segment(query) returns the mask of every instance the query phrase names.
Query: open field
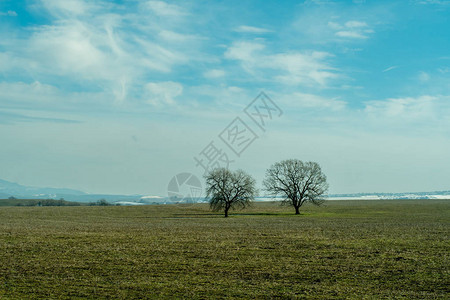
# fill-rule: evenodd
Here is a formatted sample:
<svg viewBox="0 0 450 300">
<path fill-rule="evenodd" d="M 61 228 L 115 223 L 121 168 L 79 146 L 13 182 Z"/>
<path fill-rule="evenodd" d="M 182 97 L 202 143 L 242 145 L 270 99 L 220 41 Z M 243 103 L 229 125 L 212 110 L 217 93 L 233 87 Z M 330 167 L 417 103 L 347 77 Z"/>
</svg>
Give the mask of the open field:
<svg viewBox="0 0 450 300">
<path fill-rule="evenodd" d="M 207 205 L 201 204 L 183 208 L 178 206 L 100 207 L 0 207 L 0 299 L 53 298 L 243 298 L 367 298 L 442 299 L 450 297 L 450 263 L 449 258 L 450 200 L 398 200 L 394 201 L 330 201 L 323 207 L 305 206 L 300 216 L 293 215 L 293 209 L 270 203 L 256 203 L 252 209 L 234 213 L 227 219 L 209 211 Z"/>
</svg>

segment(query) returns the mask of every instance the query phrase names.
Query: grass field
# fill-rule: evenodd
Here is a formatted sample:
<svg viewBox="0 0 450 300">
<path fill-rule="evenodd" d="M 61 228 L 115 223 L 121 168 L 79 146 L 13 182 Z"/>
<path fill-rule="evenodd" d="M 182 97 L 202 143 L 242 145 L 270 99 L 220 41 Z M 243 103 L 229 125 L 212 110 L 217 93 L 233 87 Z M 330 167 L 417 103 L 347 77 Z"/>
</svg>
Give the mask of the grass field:
<svg viewBox="0 0 450 300">
<path fill-rule="evenodd" d="M 179 206 L 99 207 L 0 207 L 0 299 L 118 298 L 122 299 L 143 298 L 283 298 L 338 299 L 346 298 L 365 299 L 393 298 L 416 299 L 449 299 L 450 265 L 449 258 L 450 200 L 399 200 L 394 201 L 330 201 L 323 207 L 305 206 L 301 215 L 295 216 L 292 209 L 272 203 L 256 203 L 252 209 L 233 213 L 227 220 L 222 215 L 210 212 L 207 205 L 201 204 L 183 208 Z"/>
</svg>

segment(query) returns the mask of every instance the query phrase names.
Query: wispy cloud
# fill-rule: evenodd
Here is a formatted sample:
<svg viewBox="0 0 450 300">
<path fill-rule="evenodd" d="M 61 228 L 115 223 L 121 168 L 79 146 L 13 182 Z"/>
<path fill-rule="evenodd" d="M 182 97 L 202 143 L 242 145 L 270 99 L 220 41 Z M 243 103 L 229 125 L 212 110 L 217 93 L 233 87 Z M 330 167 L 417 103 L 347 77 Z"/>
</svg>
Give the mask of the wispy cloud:
<svg viewBox="0 0 450 300">
<path fill-rule="evenodd" d="M 339 31 L 335 33 L 336 36 L 341 37 L 348 38 L 365 39 L 368 37 L 364 35 L 359 32 L 353 31 Z"/>
<path fill-rule="evenodd" d="M 155 82 L 147 83 L 145 86 L 146 95 L 148 103 L 155 105 L 167 104 L 171 105 L 175 104 L 175 98 L 179 96 L 183 93 L 183 87 L 180 83 L 169 81 L 167 82 Z"/>
<path fill-rule="evenodd" d="M 10 107 L 14 105 L 21 107 L 33 104 L 38 106 L 42 104 L 52 104 L 58 101 L 58 97 L 62 96 L 59 90 L 55 87 L 47 84 L 43 84 L 37 81 L 30 84 L 21 82 L 0 82 L 0 90 L 1 98 L 0 107 Z"/>
<path fill-rule="evenodd" d="M 235 29 L 236 32 L 249 33 L 260 34 L 265 33 L 269 33 L 274 31 L 265 28 L 242 25 L 236 28 Z"/>
<path fill-rule="evenodd" d="M 402 120 L 418 120 L 428 122 L 430 118 L 434 117 L 439 110 L 438 107 L 442 98 L 435 96 L 424 95 L 426 96 L 397 98 L 392 98 L 382 101 L 371 101 L 366 104 L 365 111 L 368 115 L 376 117 L 399 118 Z"/>
<path fill-rule="evenodd" d="M 185 21 L 174 22 L 174 17 L 178 20 L 190 15 L 178 5 L 157 1 L 149 1 L 138 6 L 124 7 L 117 4 L 109 4 L 105 2 L 96 2 L 68 0 L 63 2 L 54 0 L 44 0 L 33 5 L 36 11 L 47 11 L 51 17 L 47 25 L 37 25 L 27 29 L 30 34 L 17 36 L 12 32 L 2 34 L 7 38 L 0 41 L 0 46 L 7 47 L 8 51 L 0 52 L 0 70 L 4 74 L 20 72 L 54 85 L 58 86 L 63 82 L 103 90 L 104 98 L 113 96 L 111 103 L 121 103 L 131 96 L 140 99 L 146 80 L 142 79 L 152 74 L 166 74 L 172 72 L 175 67 L 197 61 L 205 60 L 207 56 L 198 55 L 198 44 L 202 43 L 202 38 L 195 34 L 187 33 L 189 27 L 185 26 Z M 165 17 L 157 20 L 157 16 Z M 31 80 L 25 77 L 23 81 Z"/>
<path fill-rule="evenodd" d="M 214 70 L 209 70 L 203 73 L 206 78 L 219 78 L 225 76 L 225 71 L 218 69 L 212 69 Z"/>
<path fill-rule="evenodd" d="M 345 27 L 350 28 L 357 28 L 366 27 L 368 26 L 366 22 L 364 22 L 352 20 L 353 21 L 348 21 L 345 23 Z"/>
<path fill-rule="evenodd" d="M 387 68 L 382 71 L 383 72 L 387 72 L 398 68 L 398 66 L 391 66 Z"/>
<path fill-rule="evenodd" d="M 14 11 L 10 10 L 5 12 L 0 12 L 0 16 L 7 16 L 12 17 L 16 17 L 19 15 Z"/>
<path fill-rule="evenodd" d="M 307 110 L 311 112 L 314 110 L 327 110 L 334 113 L 337 112 L 343 112 L 347 107 L 347 102 L 339 99 L 333 98 L 329 98 L 318 95 L 296 92 L 295 93 L 283 95 L 279 95 L 280 101 L 282 101 L 285 106 L 292 108 Z"/>
<path fill-rule="evenodd" d="M 450 1 L 446 0 L 416 0 L 416 3 L 424 5 L 430 4 L 435 5 L 442 5 L 446 6 L 449 5 L 450 7 Z"/>
<path fill-rule="evenodd" d="M 329 22 L 328 24 L 331 29 L 336 30 L 335 35 L 339 37 L 345 38 L 356 39 L 366 39 L 370 36 L 367 36 L 375 31 L 369 28 L 366 22 L 352 20 L 346 22 L 342 25 L 338 23 L 334 22 Z"/>
<path fill-rule="evenodd" d="M 77 124 L 82 122 L 77 120 L 57 118 L 47 117 L 41 117 L 26 115 L 21 113 L 17 113 L 5 111 L 0 111 L 0 124 L 13 124 L 21 122 L 35 122 L 56 123 Z"/>
<path fill-rule="evenodd" d="M 171 17 L 176 16 L 174 17 L 183 16 L 187 14 L 187 12 L 185 11 L 179 6 L 175 4 L 170 4 L 163 1 L 148 1 L 143 5 L 154 12 L 158 15 L 160 16 Z"/>
<path fill-rule="evenodd" d="M 101 5 L 91 2 L 83 0 L 66 0 L 63 2 L 56 0 L 42 0 L 33 5 L 38 9 L 43 9 L 55 17 L 61 18 L 76 17 L 93 14 Z"/>
<path fill-rule="evenodd" d="M 421 82 L 426 82 L 430 80 L 431 76 L 430 77 L 429 73 L 422 71 L 420 71 L 417 76 L 418 80 Z"/>
<path fill-rule="evenodd" d="M 233 59 L 245 61 L 250 61 L 254 59 L 256 54 L 260 51 L 264 49 L 266 47 L 262 43 L 242 41 L 238 41 L 240 42 L 234 42 L 232 46 L 228 47 L 227 51 L 225 53 L 225 57 L 229 59 Z"/>
<path fill-rule="evenodd" d="M 270 75 L 266 77 L 275 78 L 278 82 L 291 85 L 317 85 L 322 87 L 326 86 L 329 80 L 338 77 L 336 69 L 331 67 L 326 61 L 331 55 L 330 53 L 317 51 L 304 52 L 270 53 L 270 51 L 263 51 L 267 48 L 260 42 L 254 42 L 240 41 L 232 44 L 225 53 L 226 58 L 240 61 L 244 69 L 251 74 L 261 73 L 258 71 L 270 70 Z"/>
<path fill-rule="evenodd" d="M 162 39 L 170 42 L 181 43 L 190 41 L 198 39 L 201 39 L 201 37 L 195 35 L 185 34 L 180 33 L 169 30 L 161 30 L 158 34 Z"/>
</svg>

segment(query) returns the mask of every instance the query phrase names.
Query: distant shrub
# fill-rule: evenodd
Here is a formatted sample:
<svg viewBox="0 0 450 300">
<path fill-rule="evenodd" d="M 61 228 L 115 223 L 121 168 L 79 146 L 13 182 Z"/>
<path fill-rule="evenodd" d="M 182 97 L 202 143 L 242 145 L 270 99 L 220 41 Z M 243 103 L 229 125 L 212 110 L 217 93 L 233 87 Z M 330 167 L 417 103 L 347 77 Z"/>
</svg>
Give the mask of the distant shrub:
<svg viewBox="0 0 450 300">
<path fill-rule="evenodd" d="M 97 205 L 100 206 L 108 206 L 112 204 L 108 203 L 105 199 L 101 199 L 97 201 Z"/>
<path fill-rule="evenodd" d="M 65 201 L 67 200 L 62 199 L 58 200 L 50 199 L 36 200 L 32 199 L 28 199 L 26 200 L 18 200 L 20 201 L 16 203 L 16 206 L 80 206 L 81 204 L 77 202 Z"/>
<path fill-rule="evenodd" d="M 108 202 L 104 199 L 101 199 L 95 202 L 91 202 L 90 201 L 89 206 L 108 206 L 112 205 L 112 204 Z"/>
</svg>

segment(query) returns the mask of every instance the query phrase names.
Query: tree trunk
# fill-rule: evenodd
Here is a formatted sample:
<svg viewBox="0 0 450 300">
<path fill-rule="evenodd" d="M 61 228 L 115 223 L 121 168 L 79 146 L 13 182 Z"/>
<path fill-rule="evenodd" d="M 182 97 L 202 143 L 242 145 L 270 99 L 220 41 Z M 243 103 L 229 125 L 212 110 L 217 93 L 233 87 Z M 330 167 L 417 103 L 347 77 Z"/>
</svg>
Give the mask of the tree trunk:
<svg viewBox="0 0 450 300">
<path fill-rule="evenodd" d="M 295 212 L 296 210 L 295 214 L 297 215 L 300 214 L 299 207 L 300 206 L 295 206 Z"/>
<path fill-rule="evenodd" d="M 230 209 L 226 208 L 225 209 L 225 217 L 228 217 L 228 210 Z"/>
</svg>

